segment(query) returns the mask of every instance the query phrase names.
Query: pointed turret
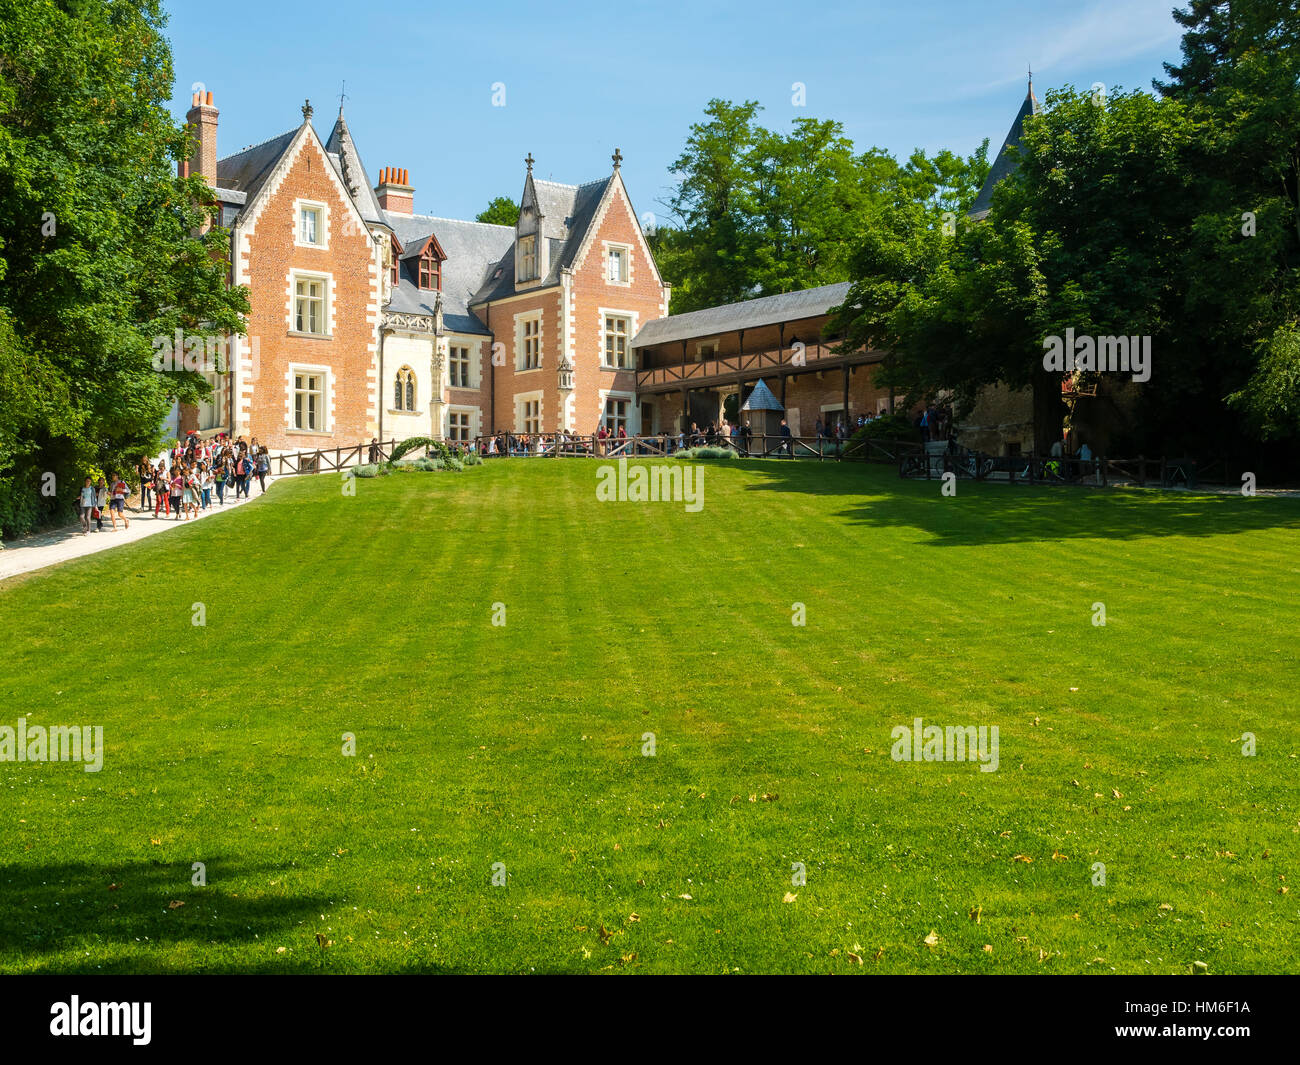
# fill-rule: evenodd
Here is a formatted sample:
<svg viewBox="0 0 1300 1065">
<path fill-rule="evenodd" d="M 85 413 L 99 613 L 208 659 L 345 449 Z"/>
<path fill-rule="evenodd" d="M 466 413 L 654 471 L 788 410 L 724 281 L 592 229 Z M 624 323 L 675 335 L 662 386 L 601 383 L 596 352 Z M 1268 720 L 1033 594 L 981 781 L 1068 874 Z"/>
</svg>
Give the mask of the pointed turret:
<svg viewBox="0 0 1300 1065">
<path fill-rule="evenodd" d="M 1022 140 L 1024 124 L 1027 119 L 1039 113 L 1039 104 L 1034 94 L 1031 75 L 1026 96 L 1012 124 L 1004 142 L 969 213 L 971 220 L 982 220 L 990 211 L 993 190 L 997 184 L 1016 169 L 1017 160 L 1011 156 L 1010 150 L 1019 148 Z"/>
</svg>

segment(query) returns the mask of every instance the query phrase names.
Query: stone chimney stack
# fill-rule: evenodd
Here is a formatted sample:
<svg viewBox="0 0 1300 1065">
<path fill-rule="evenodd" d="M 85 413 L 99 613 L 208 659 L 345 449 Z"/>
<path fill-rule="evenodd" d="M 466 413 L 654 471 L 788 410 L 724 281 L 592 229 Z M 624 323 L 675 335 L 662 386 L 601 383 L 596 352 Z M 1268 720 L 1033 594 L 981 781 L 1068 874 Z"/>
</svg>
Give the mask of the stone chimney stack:
<svg viewBox="0 0 1300 1065">
<path fill-rule="evenodd" d="M 201 175 L 211 187 L 215 187 L 217 178 L 217 144 L 218 110 L 213 104 L 213 95 L 211 91 L 193 93 L 192 106 L 186 117 L 187 125 L 194 144 L 193 153 L 188 163 L 182 165 L 182 175 Z"/>
<path fill-rule="evenodd" d="M 396 214 L 413 215 L 414 189 L 409 183 L 408 171 L 404 168 L 386 167 L 381 169 L 376 194 L 381 207 Z"/>
</svg>

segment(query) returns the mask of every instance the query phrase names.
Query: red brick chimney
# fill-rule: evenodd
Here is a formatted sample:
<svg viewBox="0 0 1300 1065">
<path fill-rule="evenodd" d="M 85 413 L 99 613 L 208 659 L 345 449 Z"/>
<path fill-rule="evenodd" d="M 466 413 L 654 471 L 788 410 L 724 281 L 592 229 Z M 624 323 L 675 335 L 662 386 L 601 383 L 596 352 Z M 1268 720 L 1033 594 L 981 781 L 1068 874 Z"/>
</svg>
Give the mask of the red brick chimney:
<svg viewBox="0 0 1300 1065">
<path fill-rule="evenodd" d="M 187 125 L 194 145 L 191 159 L 182 165 L 182 177 L 188 174 L 202 176 L 210 186 L 215 187 L 217 178 L 217 142 L 218 110 L 213 104 L 213 94 L 209 91 L 205 93 L 197 92 L 192 95 L 192 106 L 186 117 Z"/>
<path fill-rule="evenodd" d="M 396 214 L 413 215 L 413 187 L 409 184 L 408 171 L 404 168 L 386 167 L 381 169 L 376 194 L 381 207 Z"/>
</svg>

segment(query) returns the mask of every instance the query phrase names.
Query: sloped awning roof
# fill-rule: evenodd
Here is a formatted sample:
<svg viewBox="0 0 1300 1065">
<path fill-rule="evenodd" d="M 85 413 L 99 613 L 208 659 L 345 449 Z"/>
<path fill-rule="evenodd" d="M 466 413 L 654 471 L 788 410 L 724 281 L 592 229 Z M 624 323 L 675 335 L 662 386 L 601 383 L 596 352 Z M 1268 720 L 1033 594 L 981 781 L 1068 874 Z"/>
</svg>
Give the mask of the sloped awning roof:
<svg viewBox="0 0 1300 1065">
<path fill-rule="evenodd" d="M 750 395 L 741 408 L 744 411 L 753 411 L 768 410 L 782 412 L 786 410 L 767 386 L 764 381 L 760 379 L 753 389 Z"/>
</svg>

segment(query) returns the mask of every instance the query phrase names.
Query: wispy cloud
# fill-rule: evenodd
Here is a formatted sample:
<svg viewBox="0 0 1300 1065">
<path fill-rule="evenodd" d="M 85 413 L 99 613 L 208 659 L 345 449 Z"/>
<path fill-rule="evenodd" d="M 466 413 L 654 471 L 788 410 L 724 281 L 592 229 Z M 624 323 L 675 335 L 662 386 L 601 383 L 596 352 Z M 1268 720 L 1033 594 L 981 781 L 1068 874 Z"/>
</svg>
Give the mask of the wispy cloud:
<svg viewBox="0 0 1300 1065">
<path fill-rule="evenodd" d="M 1098 0 L 1087 9 L 1062 18 L 1055 25 L 1027 24 L 1020 33 L 1005 34 L 998 48 L 982 53 L 984 68 L 1007 72 L 993 80 L 952 89 L 957 97 L 975 97 L 1023 80 L 1030 63 L 1036 76 L 1054 82 L 1141 56 L 1178 40 L 1183 30 L 1171 18 L 1172 0 Z"/>
</svg>

